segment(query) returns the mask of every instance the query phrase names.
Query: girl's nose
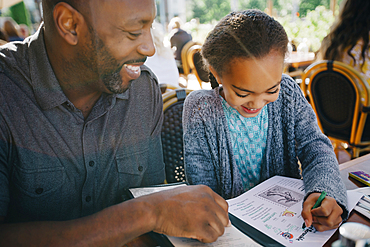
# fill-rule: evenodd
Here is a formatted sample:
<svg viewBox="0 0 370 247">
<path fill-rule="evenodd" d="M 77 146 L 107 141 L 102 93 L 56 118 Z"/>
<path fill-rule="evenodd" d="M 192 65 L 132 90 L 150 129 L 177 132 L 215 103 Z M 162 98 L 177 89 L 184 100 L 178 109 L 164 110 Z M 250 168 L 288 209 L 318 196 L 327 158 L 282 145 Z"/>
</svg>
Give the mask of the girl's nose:
<svg viewBox="0 0 370 247">
<path fill-rule="evenodd" d="M 264 102 L 266 102 L 263 98 L 259 97 L 255 97 L 249 102 L 248 107 L 254 109 L 259 109 L 263 107 L 266 103 Z"/>
</svg>

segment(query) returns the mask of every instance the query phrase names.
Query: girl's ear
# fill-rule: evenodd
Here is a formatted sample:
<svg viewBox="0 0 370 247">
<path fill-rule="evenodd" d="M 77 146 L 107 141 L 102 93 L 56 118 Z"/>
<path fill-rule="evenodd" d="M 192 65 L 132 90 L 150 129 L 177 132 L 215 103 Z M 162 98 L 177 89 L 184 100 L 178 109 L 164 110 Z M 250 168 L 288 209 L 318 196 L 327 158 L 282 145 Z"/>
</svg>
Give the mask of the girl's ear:
<svg viewBox="0 0 370 247">
<path fill-rule="evenodd" d="M 220 76 L 218 74 L 210 64 L 209 67 L 208 67 L 210 71 L 216 79 L 218 83 L 218 84 L 222 84 L 222 82 Z"/>
</svg>

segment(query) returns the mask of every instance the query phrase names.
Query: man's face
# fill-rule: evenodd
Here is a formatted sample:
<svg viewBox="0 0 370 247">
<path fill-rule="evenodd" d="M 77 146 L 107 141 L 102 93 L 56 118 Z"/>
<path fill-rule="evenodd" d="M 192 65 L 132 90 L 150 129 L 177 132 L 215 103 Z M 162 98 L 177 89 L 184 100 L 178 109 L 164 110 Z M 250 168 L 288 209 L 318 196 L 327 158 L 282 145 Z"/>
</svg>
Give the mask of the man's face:
<svg viewBox="0 0 370 247">
<path fill-rule="evenodd" d="M 86 23 L 88 30 L 85 46 L 80 52 L 79 57 L 86 67 L 94 73 L 104 85 L 98 85 L 106 88 L 103 91 L 114 93 L 121 93 L 127 90 L 131 81 L 137 79 L 140 75 L 140 67 L 145 61 L 147 56 L 154 55 L 155 50 L 150 30 L 151 26 L 156 14 L 156 9 L 154 0 L 109 0 L 105 1 L 101 0 L 94 0 L 90 2 L 90 8 L 91 15 L 86 19 Z"/>
</svg>

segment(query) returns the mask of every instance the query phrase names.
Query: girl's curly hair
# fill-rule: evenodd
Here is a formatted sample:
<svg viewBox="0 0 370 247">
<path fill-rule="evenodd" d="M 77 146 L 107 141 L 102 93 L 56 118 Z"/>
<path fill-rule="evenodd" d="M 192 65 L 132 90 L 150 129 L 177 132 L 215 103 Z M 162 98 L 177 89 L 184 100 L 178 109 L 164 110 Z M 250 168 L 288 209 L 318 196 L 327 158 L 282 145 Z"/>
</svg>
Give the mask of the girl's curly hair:
<svg viewBox="0 0 370 247">
<path fill-rule="evenodd" d="M 282 25 L 273 18 L 261 11 L 257 10 L 244 10 L 246 11 L 232 12 L 223 18 L 208 35 L 204 44 L 201 52 L 206 66 L 211 65 L 220 76 L 229 69 L 228 67 L 231 61 L 236 58 L 243 58 L 247 59 L 252 58 L 262 58 L 270 53 L 271 49 L 280 52 L 284 57 L 287 51 L 288 37 Z M 210 80 L 213 88 L 218 86 L 214 77 L 210 72 Z"/>
</svg>

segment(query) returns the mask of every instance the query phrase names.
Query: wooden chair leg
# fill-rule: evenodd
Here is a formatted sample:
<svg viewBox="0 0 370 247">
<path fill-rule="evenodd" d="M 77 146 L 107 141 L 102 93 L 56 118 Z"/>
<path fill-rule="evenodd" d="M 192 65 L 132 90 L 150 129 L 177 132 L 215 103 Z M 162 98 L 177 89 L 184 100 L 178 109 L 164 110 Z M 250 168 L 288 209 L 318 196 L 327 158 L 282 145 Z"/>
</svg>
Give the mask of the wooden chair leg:
<svg viewBox="0 0 370 247">
<path fill-rule="evenodd" d="M 351 159 L 354 159 L 359 157 L 359 155 L 360 149 L 356 147 L 353 147 L 352 151 L 353 149 L 353 153 Z"/>
</svg>

